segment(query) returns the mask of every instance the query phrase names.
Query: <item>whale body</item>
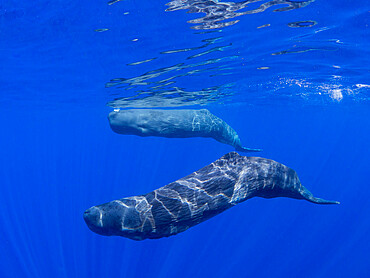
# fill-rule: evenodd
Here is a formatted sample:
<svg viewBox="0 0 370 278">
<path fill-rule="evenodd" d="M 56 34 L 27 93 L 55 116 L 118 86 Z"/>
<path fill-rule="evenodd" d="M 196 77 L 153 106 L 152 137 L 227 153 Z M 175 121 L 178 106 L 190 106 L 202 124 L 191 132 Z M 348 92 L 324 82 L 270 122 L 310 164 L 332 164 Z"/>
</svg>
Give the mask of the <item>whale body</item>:
<svg viewBox="0 0 370 278">
<path fill-rule="evenodd" d="M 187 176 L 144 195 L 128 197 L 92 207 L 84 212 L 84 219 L 90 229 L 97 234 L 109 236 L 120 236 L 136 240 L 153 239 L 171 236 L 184 231 L 248 199 L 255 197 L 271 198 L 278 197 L 286 197 L 305 200 L 318 204 L 338 204 L 339 202 L 326 200 L 314 197 L 300 182 L 296 172 L 288 167 L 275 161 L 258 157 L 249 157 L 241 156 L 235 152 L 231 152 L 205 167 Z"/>
<path fill-rule="evenodd" d="M 211 113 L 207 109 L 195 110 L 187 110 L 183 109 L 179 110 L 141 109 L 130 109 L 128 110 L 119 110 L 111 112 L 108 117 L 111 128 L 114 132 L 121 134 L 143 136 L 141 137 L 153 136 L 171 138 L 179 138 L 204 137 L 213 138 L 219 142 L 233 146 L 237 151 L 246 152 L 260 151 L 260 149 L 253 149 L 243 147 L 237 133 L 224 121 Z"/>
</svg>

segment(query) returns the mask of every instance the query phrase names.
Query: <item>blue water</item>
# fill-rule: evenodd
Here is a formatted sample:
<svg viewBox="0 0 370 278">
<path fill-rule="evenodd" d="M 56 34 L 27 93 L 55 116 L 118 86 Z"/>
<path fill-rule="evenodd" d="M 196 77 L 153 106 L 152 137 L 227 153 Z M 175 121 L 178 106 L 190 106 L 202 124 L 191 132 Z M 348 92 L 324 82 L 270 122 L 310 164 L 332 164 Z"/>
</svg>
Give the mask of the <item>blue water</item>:
<svg viewBox="0 0 370 278">
<path fill-rule="evenodd" d="M 370 77 L 370 6 L 368 1 L 249 1 L 248 6 L 232 2 L 192 1 L 140 1 L 124 0 L 108 5 L 107 1 L 4 1 L 0 2 L 0 130 L 0 277 L 302 277 L 370 277 L 369 251 L 370 247 L 369 197 Z M 256 155 L 275 160 L 296 170 L 302 183 L 316 196 L 342 202 L 336 206 L 323 206 L 287 198 L 265 199 L 254 198 L 173 237 L 136 242 L 125 238 L 99 236 L 88 229 L 82 216 L 86 208 L 123 197 L 142 194 L 188 175 L 234 149 L 211 139 L 199 138 L 185 139 L 145 138 L 115 134 L 109 127 L 107 115 L 114 108 L 140 108 L 206 108 L 232 126 L 238 133 L 245 146 L 264 149 Z"/>
</svg>

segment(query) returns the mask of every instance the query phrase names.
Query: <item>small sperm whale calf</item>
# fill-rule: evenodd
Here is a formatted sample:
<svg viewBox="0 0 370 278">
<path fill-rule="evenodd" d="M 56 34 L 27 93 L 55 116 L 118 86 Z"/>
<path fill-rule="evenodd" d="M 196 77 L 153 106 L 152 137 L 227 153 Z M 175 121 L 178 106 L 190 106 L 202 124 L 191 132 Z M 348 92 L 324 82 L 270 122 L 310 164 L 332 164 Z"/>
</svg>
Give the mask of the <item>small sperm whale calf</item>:
<svg viewBox="0 0 370 278">
<path fill-rule="evenodd" d="M 235 152 L 231 152 L 205 167 L 185 177 L 144 195 L 129 197 L 92 207 L 84 212 L 84 220 L 92 231 L 101 235 L 110 236 L 114 235 L 126 237 L 134 240 L 155 239 L 178 234 L 242 202 L 254 197 L 272 198 L 277 197 L 286 197 L 305 200 L 318 204 L 338 204 L 339 202 L 317 198 L 301 184 L 295 171 L 275 161 L 263 158 L 241 156 Z"/>
<path fill-rule="evenodd" d="M 258 149 L 252 149 L 243 147 L 237 133 L 224 121 L 211 113 L 207 109 L 195 110 L 170 110 L 148 109 L 131 109 L 129 110 L 116 110 L 110 113 L 108 118 L 113 131 L 120 134 L 143 136 L 141 137 L 153 136 L 171 138 L 207 137 L 212 138 L 222 143 L 232 145 L 237 151 L 246 152 L 261 151 Z"/>
</svg>

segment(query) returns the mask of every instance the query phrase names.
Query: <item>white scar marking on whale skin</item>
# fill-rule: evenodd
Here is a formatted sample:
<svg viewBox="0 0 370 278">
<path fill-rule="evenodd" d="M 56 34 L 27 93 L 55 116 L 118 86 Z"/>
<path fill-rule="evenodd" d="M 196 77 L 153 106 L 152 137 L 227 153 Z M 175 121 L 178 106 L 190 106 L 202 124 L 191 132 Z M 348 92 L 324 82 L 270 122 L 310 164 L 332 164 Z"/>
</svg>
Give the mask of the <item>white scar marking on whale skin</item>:
<svg viewBox="0 0 370 278">
<path fill-rule="evenodd" d="M 212 177 L 208 179 L 202 180 L 197 179 L 199 178 L 194 177 L 190 178 L 195 181 L 199 184 L 201 184 L 209 181 L 213 179 L 213 177 Z M 195 186 L 196 188 L 196 185 Z"/>
<path fill-rule="evenodd" d="M 157 194 L 156 189 L 154 192 L 155 196 L 154 198 L 160 203 L 161 203 L 164 209 L 176 220 L 177 220 L 177 217 L 169 210 L 168 209 L 163 203 L 162 201 L 157 198 Z"/>
<path fill-rule="evenodd" d="M 193 117 L 192 124 L 192 131 L 200 131 L 200 122 L 199 117 L 197 113 L 195 113 Z"/>
<path fill-rule="evenodd" d="M 177 199 L 175 200 L 181 199 L 181 198 L 180 194 L 176 191 L 168 188 L 160 188 L 156 190 L 158 195 L 166 197 L 172 199 Z"/>
<path fill-rule="evenodd" d="M 215 166 L 213 170 L 208 173 L 208 175 L 211 175 L 217 173 L 218 176 L 224 176 L 231 180 L 232 181 L 236 181 L 236 179 L 228 174 L 227 172 L 231 171 L 230 170 L 228 166 L 224 169 L 219 166 Z"/>
<path fill-rule="evenodd" d="M 185 186 L 191 190 L 199 192 L 202 192 L 208 196 L 212 199 L 217 197 L 221 197 L 226 199 L 229 204 L 231 198 L 227 196 L 222 192 L 215 195 L 211 195 L 202 188 L 202 185 L 206 182 L 211 181 L 215 177 L 204 180 L 200 180 L 194 176 L 199 175 L 199 173 L 194 171 L 194 174 L 190 181 L 188 180 L 179 180 L 176 182 L 180 185 Z M 177 191 L 170 189 L 160 188 L 162 189 L 156 190 L 155 194 L 178 200 L 180 200 L 182 204 L 186 203 L 188 206 L 191 213 L 191 217 L 194 218 L 194 215 L 199 214 L 200 211 L 204 211 L 209 207 L 207 203 L 200 207 L 190 201 L 186 199 L 181 197 Z M 220 166 L 213 163 L 210 165 L 214 168 L 209 173 L 209 175 L 216 174 L 218 177 L 221 176 L 227 177 L 230 181 L 234 185 L 237 180 L 236 178 L 229 175 L 226 171 L 230 171 L 231 167 L 230 165 L 224 165 Z M 165 209 L 167 210 L 170 215 L 174 216 L 172 212 L 167 209 L 164 204 L 157 199 L 157 195 L 155 195 L 156 200 L 160 202 Z M 196 202 L 196 198 L 192 201 Z"/>
<path fill-rule="evenodd" d="M 216 119 L 214 119 L 210 118 L 210 124 L 208 125 L 209 129 L 209 132 L 213 132 L 211 131 L 216 130 L 215 126 L 217 126 L 218 122 L 217 124 Z"/>
<path fill-rule="evenodd" d="M 177 181 L 177 183 L 183 186 L 185 186 L 191 189 L 192 187 L 193 189 L 193 184 L 190 182 L 189 181 L 180 179 L 180 180 Z"/>
<path fill-rule="evenodd" d="M 180 197 L 180 199 L 183 205 L 185 202 L 188 206 L 190 213 L 192 219 L 193 214 L 194 206 L 189 200 L 185 199 L 184 199 Z"/>
<path fill-rule="evenodd" d="M 141 198 L 136 199 L 137 203 L 135 206 L 136 211 L 140 212 L 138 213 L 142 213 L 144 214 L 151 209 L 152 206 L 149 204 L 145 197 L 141 197 Z"/>
<path fill-rule="evenodd" d="M 95 206 L 93 207 L 96 208 L 99 212 L 99 218 L 98 225 L 101 227 L 103 227 L 103 218 L 102 220 L 103 217 L 101 209 Z"/>
<path fill-rule="evenodd" d="M 122 217 L 121 220 L 121 231 L 128 230 L 135 230 L 136 228 L 125 227 L 124 224 L 124 217 Z M 111 201 L 118 204 L 126 208 L 129 208 L 129 206 L 128 206 L 121 201 L 119 200 L 113 200 L 115 201 Z"/>
<path fill-rule="evenodd" d="M 200 187 L 195 184 L 194 183 L 194 188 L 201 192 L 205 193 L 208 196 L 213 199 L 213 198 L 221 196 L 224 197 L 228 200 L 230 200 L 230 197 L 229 197 L 223 193 L 221 192 L 217 194 L 213 195 L 211 195 L 205 190 L 201 187 Z M 199 185 L 202 185 L 202 182 L 195 178 L 192 178 L 196 180 L 201 184 Z M 209 181 L 215 178 L 210 178 L 210 179 L 203 181 L 205 182 Z"/>
<path fill-rule="evenodd" d="M 157 190 L 155 190 L 157 194 L 158 195 L 173 199 L 178 200 L 180 200 L 182 204 L 186 203 L 188 206 L 190 211 L 192 211 L 194 207 L 194 206 L 189 200 L 182 198 L 180 194 L 176 191 L 171 189 L 165 189 L 161 188 Z M 174 195 L 170 196 L 171 195 L 166 195 L 165 192 L 171 192 L 175 193 Z M 188 186 L 184 185 L 185 186 L 189 188 Z M 177 196 L 174 196 L 175 195 Z"/>
<path fill-rule="evenodd" d="M 209 195 L 203 188 L 199 187 L 194 183 L 193 183 L 186 181 L 187 182 L 185 183 L 189 185 L 182 184 L 190 189 L 195 191 L 202 192 L 212 199 L 213 200 L 218 197 L 222 197 L 226 199 L 227 202 L 230 202 L 230 197 L 227 196 L 223 193 L 222 192 L 214 195 Z M 188 205 L 191 212 L 191 218 L 194 218 L 194 215 L 198 214 L 199 210 L 200 210 L 203 208 L 205 208 L 201 211 L 204 212 L 208 208 L 209 210 L 208 202 L 207 204 L 206 202 L 207 206 L 206 208 L 205 205 L 198 207 L 196 203 L 192 203 L 187 200 L 183 200 L 180 196 L 180 198 L 183 204 L 185 201 Z"/>
<path fill-rule="evenodd" d="M 177 196 L 180 197 L 176 200 L 180 200 L 182 204 L 184 204 L 186 203 L 189 209 L 190 213 L 190 218 L 192 218 L 194 217 L 194 213 L 198 208 L 195 204 L 188 200 L 183 198 L 179 195 Z M 189 186 L 179 183 L 180 184 L 187 187 L 192 190 L 194 190 L 195 189 L 191 189 Z M 158 193 L 160 192 L 156 192 L 158 190 L 155 190 L 155 195 L 156 194 L 164 196 L 161 194 Z M 165 207 L 166 211 L 168 209 L 163 205 Z M 156 200 L 160 201 L 156 198 Z M 168 213 L 172 214 L 171 212 Z M 177 219 L 177 217 L 174 218 Z M 187 184 L 189 183 L 188 181 Z"/>
<path fill-rule="evenodd" d="M 126 205 L 126 204 L 119 200 L 116 200 L 112 201 L 124 207 L 128 208 L 130 207 Z"/>
<path fill-rule="evenodd" d="M 155 222 L 151 209 L 152 209 L 152 205 L 148 203 L 147 199 L 143 196 L 134 196 L 137 198 L 134 200 L 138 203 L 135 206 L 136 212 L 137 210 L 140 215 L 140 219 L 141 217 L 142 224 L 139 228 L 142 233 L 143 231 L 145 222 L 147 219 L 150 223 L 152 227 L 152 232 L 156 232 L 156 227 Z"/>
<path fill-rule="evenodd" d="M 127 230 L 133 230 L 143 232 L 144 226 L 146 221 L 148 220 L 150 223 L 152 227 L 152 231 L 150 232 L 155 233 L 156 231 L 156 229 L 153 217 L 152 218 L 151 212 L 150 214 L 146 214 L 144 220 L 143 220 L 141 225 L 133 228 L 124 226 L 123 221 L 123 219 L 122 218 L 121 227 L 122 231 Z"/>
<path fill-rule="evenodd" d="M 148 220 L 149 221 L 152 227 L 152 232 L 156 232 L 155 222 L 151 211 L 152 205 L 150 205 L 147 201 L 145 197 L 141 196 L 135 196 L 134 198 L 132 197 L 129 199 L 133 199 L 136 203 L 135 208 L 138 212 L 142 221 L 142 223 L 140 226 L 136 227 L 133 228 L 124 226 L 124 217 L 122 217 L 121 222 L 121 231 L 128 230 L 140 230 L 142 233 L 146 220 Z M 114 200 L 113 202 L 117 203 L 127 208 L 131 208 L 128 206 L 121 201 L 119 200 Z"/>
</svg>

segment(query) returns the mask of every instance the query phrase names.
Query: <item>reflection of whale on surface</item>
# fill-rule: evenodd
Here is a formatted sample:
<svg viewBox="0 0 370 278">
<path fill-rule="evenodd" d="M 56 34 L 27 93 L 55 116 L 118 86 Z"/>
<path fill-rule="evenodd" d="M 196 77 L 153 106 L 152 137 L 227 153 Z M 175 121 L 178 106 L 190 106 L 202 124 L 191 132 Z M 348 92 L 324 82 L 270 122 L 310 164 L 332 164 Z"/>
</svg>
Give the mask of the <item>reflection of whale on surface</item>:
<svg viewBox="0 0 370 278">
<path fill-rule="evenodd" d="M 219 142 L 231 145 L 238 151 L 246 152 L 257 151 L 261 150 L 255 149 L 244 148 L 241 144 L 238 134 L 225 122 L 211 113 L 207 109 L 195 110 L 170 110 L 148 109 L 131 109 L 129 110 L 122 110 L 114 111 L 109 114 L 109 119 L 110 125 L 113 131 L 120 134 L 131 135 L 136 135 L 144 137 L 151 136 L 174 138 L 206 137 L 213 138 Z"/>
<path fill-rule="evenodd" d="M 319 204 L 338 204 L 338 202 L 325 200 L 315 197 L 301 184 L 295 171 L 275 161 L 257 157 L 249 157 L 241 156 L 233 151 L 205 167 L 185 177 L 147 194 L 120 199 L 101 205 L 92 207 L 84 212 L 84 218 L 89 228 L 96 233 L 109 236 L 114 235 L 121 236 L 136 240 L 152 239 L 171 236 L 184 231 L 212 217 L 237 204 L 253 197 L 261 197 L 265 198 L 284 197 L 307 200 Z"/>
</svg>

